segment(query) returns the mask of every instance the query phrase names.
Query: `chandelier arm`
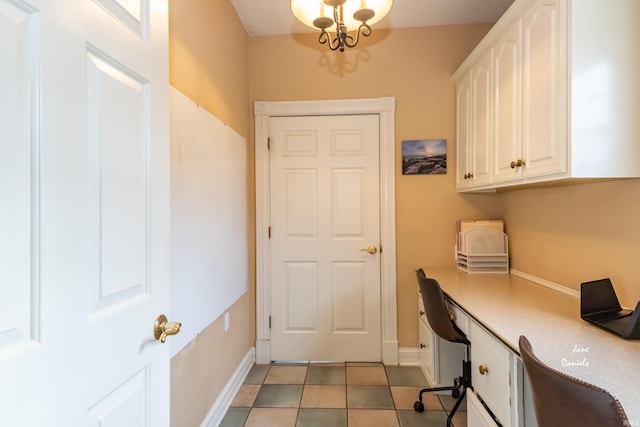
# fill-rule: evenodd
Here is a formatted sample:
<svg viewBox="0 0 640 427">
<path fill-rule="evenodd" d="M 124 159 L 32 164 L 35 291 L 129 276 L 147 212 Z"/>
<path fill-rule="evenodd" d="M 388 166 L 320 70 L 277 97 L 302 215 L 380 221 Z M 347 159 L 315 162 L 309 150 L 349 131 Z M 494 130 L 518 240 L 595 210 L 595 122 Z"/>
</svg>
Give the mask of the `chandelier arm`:
<svg viewBox="0 0 640 427">
<path fill-rule="evenodd" d="M 324 29 L 323 28 L 318 39 L 319 43 L 322 44 L 327 44 L 332 51 L 336 51 L 339 47 L 339 43 L 337 43 L 337 39 L 332 39 L 329 33 Z"/>
<path fill-rule="evenodd" d="M 369 37 L 372 32 L 371 27 L 367 24 L 363 22 L 359 27 L 356 32 L 356 36 L 354 40 L 353 36 L 347 35 L 344 40 L 346 46 L 350 48 L 354 47 L 358 44 L 361 33 L 365 37 Z M 353 43 L 348 43 L 350 39 Z"/>
<path fill-rule="evenodd" d="M 329 49 L 334 50 L 338 50 L 339 47 L 340 49 L 340 44 L 337 37 L 333 39 L 331 38 L 331 34 L 323 28 L 320 36 L 319 35 L 318 40 L 321 44 L 325 44 L 329 46 Z"/>
</svg>

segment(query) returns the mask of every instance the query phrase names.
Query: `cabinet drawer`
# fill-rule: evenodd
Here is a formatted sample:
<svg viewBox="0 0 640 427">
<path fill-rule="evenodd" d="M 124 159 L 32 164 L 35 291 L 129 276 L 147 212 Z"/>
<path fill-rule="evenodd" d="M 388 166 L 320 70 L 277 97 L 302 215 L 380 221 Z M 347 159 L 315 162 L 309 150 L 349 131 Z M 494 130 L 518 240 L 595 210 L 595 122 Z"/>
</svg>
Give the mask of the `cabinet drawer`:
<svg viewBox="0 0 640 427">
<path fill-rule="evenodd" d="M 418 312 L 420 319 L 426 323 L 428 322 L 426 315 L 426 314 L 422 297 L 422 295 L 419 291 L 418 306 Z"/>
<path fill-rule="evenodd" d="M 468 338 L 470 334 L 469 328 L 470 320 L 469 316 L 459 307 L 453 303 L 449 303 L 449 310 L 455 315 L 454 321 L 460 330 L 462 330 Z"/>
<path fill-rule="evenodd" d="M 485 403 L 504 427 L 511 427 L 510 394 L 510 380 L 511 352 L 501 343 L 475 322 L 471 322 L 470 328 L 472 383 L 475 391 Z"/>
</svg>

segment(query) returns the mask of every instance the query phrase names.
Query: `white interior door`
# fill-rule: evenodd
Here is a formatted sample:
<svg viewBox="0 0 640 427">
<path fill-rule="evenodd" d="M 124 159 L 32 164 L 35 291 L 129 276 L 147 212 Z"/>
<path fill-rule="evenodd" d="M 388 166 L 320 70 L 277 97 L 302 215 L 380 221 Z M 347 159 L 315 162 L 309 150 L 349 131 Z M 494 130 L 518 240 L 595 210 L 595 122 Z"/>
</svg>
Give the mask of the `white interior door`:
<svg viewBox="0 0 640 427">
<path fill-rule="evenodd" d="M 168 349 L 153 338 L 153 325 L 157 316 L 168 309 L 169 245 L 169 182 L 167 0 L 0 0 L 0 237 L 0 426 L 169 426 Z"/>
<path fill-rule="evenodd" d="M 381 361 L 380 283 L 379 144 L 379 115 L 275 117 L 270 118 L 271 186 L 271 360 L 326 360 Z"/>
</svg>

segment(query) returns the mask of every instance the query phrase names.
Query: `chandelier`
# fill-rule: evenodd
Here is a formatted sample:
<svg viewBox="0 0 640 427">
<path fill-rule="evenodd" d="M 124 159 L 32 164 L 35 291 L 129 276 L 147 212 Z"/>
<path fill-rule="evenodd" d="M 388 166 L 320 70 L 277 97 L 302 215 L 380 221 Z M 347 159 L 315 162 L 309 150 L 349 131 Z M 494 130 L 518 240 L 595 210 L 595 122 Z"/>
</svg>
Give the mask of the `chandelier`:
<svg viewBox="0 0 640 427">
<path fill-rule="evenodd" d="M 371 26 L 385 17 L 393 5 L 393 0 L 291 0 L 290 6 L 293 14 L 300 22 L 312 28 L 321 30 L 319 40 L 320 44 L 327 44 L 331 50 L 344 52 L 345 47 L 352 48 L 358 44 L 361 35 L 367 37 L 371 35 L 372 31 Z M 357 26 L 353 35 L 348 32 Z M 331 27 L 336 25 L 332 32 Z"/>
</svg>

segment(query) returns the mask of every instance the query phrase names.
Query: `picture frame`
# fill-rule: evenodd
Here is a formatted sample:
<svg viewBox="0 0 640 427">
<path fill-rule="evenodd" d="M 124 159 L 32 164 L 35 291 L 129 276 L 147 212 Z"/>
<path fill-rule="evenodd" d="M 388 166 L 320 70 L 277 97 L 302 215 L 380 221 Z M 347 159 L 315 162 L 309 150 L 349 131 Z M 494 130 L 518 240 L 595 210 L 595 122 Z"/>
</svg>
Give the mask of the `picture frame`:
<svg viewBox="0 0 640 427">
<path fill-rule="evenodd" d="M 417 140 L 402 140 L 402 175 L 442 175 L 447 173 L 447 143 L 446 139 L 421 139 Z"/>
</svg>

